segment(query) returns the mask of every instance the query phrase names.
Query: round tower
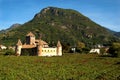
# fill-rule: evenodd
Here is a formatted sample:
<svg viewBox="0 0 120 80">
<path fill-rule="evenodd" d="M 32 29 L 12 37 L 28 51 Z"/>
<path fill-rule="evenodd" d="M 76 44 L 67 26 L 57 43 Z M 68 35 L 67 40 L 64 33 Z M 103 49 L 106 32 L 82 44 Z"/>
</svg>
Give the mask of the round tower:
<svg viewBox="0 0 120 80">
<path fill-rule="evenodd" d="M 41 39 L 40 39 L 38 44 L 37 47 L 37 54 L 38 56 L 42 56 L 42 51 L 43 45 Z"/>
<path fill-rule="evenodd" d="M 60 42 L 61 41 L 58 41 L 57 46 L 57 54 L 58 56 L 62 56 L 62 46 Z"/>
<path fill-rule="evenodd" d="M 20 39 L 19 39 L 16 45 L 16 47 L 15 52 L 16 56 L 20 56 L 21 55 L 22 43 Z"/>
</svg>

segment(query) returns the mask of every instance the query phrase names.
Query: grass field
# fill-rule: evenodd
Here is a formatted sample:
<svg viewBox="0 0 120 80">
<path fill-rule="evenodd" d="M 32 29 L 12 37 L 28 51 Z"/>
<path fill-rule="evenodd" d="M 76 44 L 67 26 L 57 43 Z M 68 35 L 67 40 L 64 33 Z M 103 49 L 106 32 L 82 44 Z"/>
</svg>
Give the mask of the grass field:
<svg viewBox="0 0 120 80">
<path fill-rule="evenodd" d="M 61 57 L 46 57 L 28 56 L 22 56 L 18 57 L 14 56 L 0 56 L 0 80 L 120 80 L 120 58 L 102 57 L 100 57 L 94 54 L 66 54 Z"/>
</svg>

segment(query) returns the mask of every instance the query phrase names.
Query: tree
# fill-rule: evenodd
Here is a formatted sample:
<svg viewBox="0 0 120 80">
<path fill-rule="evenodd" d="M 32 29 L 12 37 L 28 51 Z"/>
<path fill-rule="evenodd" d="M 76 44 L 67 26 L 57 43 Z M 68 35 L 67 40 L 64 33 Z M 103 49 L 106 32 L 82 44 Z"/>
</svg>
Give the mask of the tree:
<svg viewBox="0 0 120 80">
<path fill-rule="evenodd" d="M 83 48 L 85 48 L 85 44 L 82 42 L 78 41 L 77 44 L 77 52 L 82 52 Z"/>
<path fill-rule="evenodd" d="M 71 52 L 70 51 L 70 44 L 68 43 L 66 44 L 62 44 L 64 54 L 65 53 Z"/>
<path fill-rule="evenodd" d="M 111 48 L 110 46 L 109 53 L 114 57 L 120 57 L 120 43 L 112 43 Z"/>
</svg>

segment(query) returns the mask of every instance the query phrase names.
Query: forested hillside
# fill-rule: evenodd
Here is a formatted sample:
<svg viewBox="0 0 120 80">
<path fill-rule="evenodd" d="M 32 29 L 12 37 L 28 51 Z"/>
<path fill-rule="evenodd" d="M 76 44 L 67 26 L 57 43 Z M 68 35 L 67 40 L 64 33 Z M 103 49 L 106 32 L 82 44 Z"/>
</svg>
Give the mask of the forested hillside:
<svg viewBox="0 0 120 80">
<path fill-rule="evenodd" d="M 24 41 L 26 34 L 31 31 L 32 32 L 36 35 L 37 39 L 39 34 L 42 34 L 42 39 L 46 41 L 51 44 L 52 43 L 56 43 L 59 39 L 62 43 L 63 44 L 68 44 L 73 46 L 74 45 L 79 41 L 85 43 L 87 47 L 88 46 L 89 46 L 97 44 L 107 44 L 113 41 L 116 41 L 117 39 L 118 38 L 114 37 L 112 33 L 111 33 L 105 28 L 94 22 L 87 17 L 77 11 L 69 9 L 64 9 L 53 7 L 49 7 L 42 9 L 40 12 L 35 15 L 33 19 L 29 21 L 22 25 L 20 25 L 16 27 L 4 32 L 4 30 L 0 35 L 0 42 L 7 45 L 15 45 L 15 44 L 19 38 L 23 40 L 21 41 Z"/>
</svg>

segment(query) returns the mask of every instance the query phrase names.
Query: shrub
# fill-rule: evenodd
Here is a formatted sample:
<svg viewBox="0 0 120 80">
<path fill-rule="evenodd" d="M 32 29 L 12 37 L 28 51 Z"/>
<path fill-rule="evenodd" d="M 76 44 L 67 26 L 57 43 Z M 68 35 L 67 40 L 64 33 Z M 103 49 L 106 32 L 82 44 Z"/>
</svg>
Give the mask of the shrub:
<svg viewBox="0 0 120 80">
<path fill-rule="evenodd" d="M 113 57 L 120 57 L 120 43 L 113 43 L 109 50 L 109 52 L 112 56 Z"/>
<path fill-rule="evenodd" d="M 4 55 L 14 55 L 16 53 L 11 49 L 7 49 L 9 50 L 6 50 Z"/>
</svg>

